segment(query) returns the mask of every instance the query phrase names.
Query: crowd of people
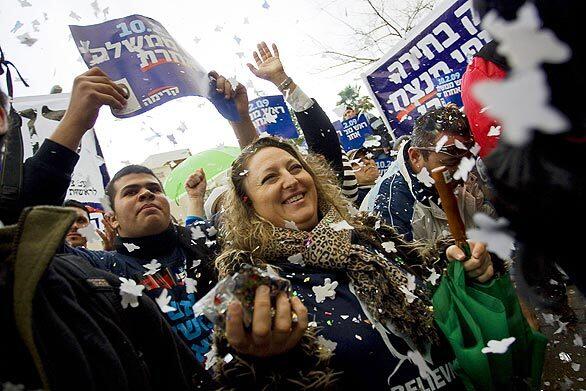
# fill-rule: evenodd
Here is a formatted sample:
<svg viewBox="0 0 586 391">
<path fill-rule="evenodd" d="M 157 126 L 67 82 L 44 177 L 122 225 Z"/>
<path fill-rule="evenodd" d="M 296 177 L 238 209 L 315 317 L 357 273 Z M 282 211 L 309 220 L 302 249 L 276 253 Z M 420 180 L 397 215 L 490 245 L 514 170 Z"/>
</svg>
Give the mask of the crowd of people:
<svg viewBox="0 0 586 391">
<path fill-rule="evenodd" d="M 277 47 L 260 42 L 248 67 L 254 76 L 273 83 L 291 107 L 309 148 L 303 152 L 288 140 L 259 136 L 249 116 L 247 89 L 214 71 L 208 73 L 218 93 L 235 102 L 241 120 L 229 122 L 242 150 L 230 167 L 227 184 L 208 192 L 205 172 L 200 168 L 186 179 L 187 217 L 180 223 L 174 218 L 161 181 L 147 166 L 128 165 L 114 175 L 105 189 L 110 211 L 103 215 L 102 251 L 87 248 L 90 214 L 84 203 L 64 198 L 78 157 L 76 152 L 85 132 L 94 126 L 102 106 L 121 109 L 127 104 L 125 91 L 96 66 L 74 79 L 69 107 L 55 131 L 25 163 L 16 166 L 2 159 L 2 175 L 20 175 L 18 192 L 1 192 L 0 321 L 4 328 L 0 366 L 0 384 L 29 389 L 388 389 L 392 390 L 481 389 L 504 386 L 511 390 L 539 388 L 539 351 L 535 313 L 513 294 L 511 301 L 525 316 L 516 320 L 525 339 L 510 350 L 518 363 L 486 380 L 461 360 L 477 361 L 469 336 L 460 334 L 463 346 L 440 325 L 446 317 L 461 323 L 450 310 L 436 304 L 435 296 L 458 264 L 468 286 L 481 287 L 510 280 L 511 259 L 503 259 L 481 241 L 456 242 L 449 214 L 430 176 L 435 169 L 444 168 L 454 180 L 453 194 L 465 229 L 475 228 L 475 214 L 508 217 L 517 233 L 522 278 L 531 266 L 527 257 L 538 253 L 535 262 L 541 268 L 524 283 L 540 287 L 540 296 L 570 323 L 576 321 L 565 296 L 565 281 L 554 264 L 569 265 L 568 253 L 531 239 L 518 198 L 511 194 L 510 184 L 494 160 L 507 148 L 486 133 L 498 122 L 486 116 L 467 91 L 479 78 L 506 78 L 507 66 L 491 42 L 472 61 L 462 84 L 465 107 L 450 105 L 429 110 L 417 119 L 410 135 L 396 140 L 389 129 L 376 127 L 386 153 L 393 149 L 397 157 L 381 176 L 375 161 L 375 151 L 365 147 L 345 152 L 326 112 L 287 73 Z M 263 284 L 254 293 L 250 325 L 245 320 L 247 308 L 237 300 L 231 301 L 219 324 L 193 309 L 223 279 L 240 272 L 245 264 L 269 271 L 289 281 L 293 295 L 275 294 Z M 4 157 L 10 155 L 13 111 L 8 96 L 0 90 L 0 131 Z M 482 13 L 493 7 L 506 14 L 511 9 L 497 1 L 476 4 Z M 544 298 L 543 285 L 554 279 L 557 292 Z M 480 317 L 480 308 L 467 307 L 471 318 Z M 358 114 L 353 107 L 346 108 L 344 120 Z M 581 143 L 578 134 L 559 143 Z M 474 162 L 468 171 L 462 169 L 462 160 Z M 572 266 L 567 273 L 581 286 Z M 565 194 L 566 188 L 558 184 L 556 194 Z M 503 365 L 491 357 L 488 365 Z"/>
</svg>

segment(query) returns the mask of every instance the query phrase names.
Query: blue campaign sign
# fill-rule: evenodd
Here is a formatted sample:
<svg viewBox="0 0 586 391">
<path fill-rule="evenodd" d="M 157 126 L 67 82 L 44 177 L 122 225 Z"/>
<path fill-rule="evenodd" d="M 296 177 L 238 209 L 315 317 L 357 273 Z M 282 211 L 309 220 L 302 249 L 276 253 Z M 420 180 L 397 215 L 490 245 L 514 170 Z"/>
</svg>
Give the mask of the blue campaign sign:
<svg viewBox="0 0 586 391">
<path fill-rule="evenodd" d="M 333 124 L 339 136 L 341 146 L 346 151 L 362 147 L 365 141 L 367 136 L 373 133 L 372 127 L 370 125 L 368 120 L 364 114 L 359 114 L 359 115 L 344 121 L 335 121 Z"/>
<path fill-rule="evenodd" d="M 479 22 L 472 14 L 472 0 L 446 0 L 435 8 L 428 17 L 412 30 L 408 36 L 400 42 L 368 71 L 363 77 L 373 101 L 383 115 L 383 118 L 396 137 L 406 134 L 410 134 L 415 120 L 430 108 L 439 107 L 451 102 L 461 105 L 460 90 L 460 83 L 469 59 L 490 40 L 489 34 L 479 28 Z"/>
<path fill-rule="evenodd" d="M 277 95 L 273 96 L 268 96 L 260 97 L 249 102 L 249 112 L 252 122 L 259 133 L 265 132 L 271 135 L 286 138 L 298 138 L 299 136 L 291 117 L 290 113 L 286 105 L 282 95 Z"/>
<path fill-rule="evenodd" d="M 377 166 L 380 176 L 383 176 L 386 171 L 390 165 L 391 165 L 394 160 L 395 159 L 388 154 L 382 153 L 375 157 L 375 162 Z"/>
<path fill-rule="evenodd" d="M 99 66 L 115 83 L 123 85 L 128 94 L 127 106 L 122 110 L 111 110 L 115 116 L 121 118 L 131 117 L 145 112 L 168 101 L 185 96 L 203 96 L 209 98 L 223 116 L 230 120 L 238 120 L 239 118 L 234 102 L 226 100 L 212 88 L 206 72 L 197 61 L 182 48 L 158 21 L 139 15 L 132 15 L 122 18 L 116 19 L 93 25 L 85 26 L 69 25 L 71 32 L 79 51 L 88 67 Z"/>
</svg>

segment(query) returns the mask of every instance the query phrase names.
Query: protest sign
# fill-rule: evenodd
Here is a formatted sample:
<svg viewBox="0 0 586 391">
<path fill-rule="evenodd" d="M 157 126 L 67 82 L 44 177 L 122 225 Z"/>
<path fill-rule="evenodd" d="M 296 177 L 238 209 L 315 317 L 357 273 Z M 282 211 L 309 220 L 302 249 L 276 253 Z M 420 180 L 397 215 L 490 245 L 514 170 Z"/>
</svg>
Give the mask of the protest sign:
<svg viewBox="0 0 586 391">
<path fill-rule="evenodd" d="M 382 114 L 386 124 L 394 133 L 395 138 L 405 134 L 410 134 L 415 120 L 431 108 L 443 106 L 451 102 L 461 105 L 460 90 L 460 83 L 469 59 L 490 40 L 489 35 L 478 27 L 480 22 L 472 15 L 472 0 L 448 0 L 435 7 L 429 15 L 387 54 L 382 58 L 367 72 L 363 76 L 367 89 L 375 104 Z"/>
<path fill-rule="evenodd" d="M 252 122 L 259 133 L 265 132 L 274 136 L 286 138 L 298 138 L 299 136 L 291 117 L 290 113 L 281 94 L 274 96 L 265 96 L 252 100 L 249 104 L 249 112 Z"/>
<path fill-rule="evenodd" d="M 23 142 L 23 161 L 30 157 L 38 150 L 45 139 L 51 135 L 58 125 L 69 103 L 70 94 L 53 94 L 49 95 L 14 98 L 13 106 L 22 119 L 21 131 Z M 72 175 L 71 182 L 66 194 L 66 199 L 73 199 L 96 207 L 100 206 L 101 199 L 105 196 L 105 185 L 109 180 L 109 178 L 99 144 L 94 130 L 90 129 L 85 133 L 77 152 L 80 157 Z"/>
<path fill-rule="evenodd" d="M 372 134 L 373 132 L 368 120 L 365 115 L 362 113 L 357 116 L 343 121 L 337 121 L 333 123 L 334 127 L 338 133 L 341 146 L 346 151 L 362 147 L 365 141 L 367 136 Z"/>
<path fill-rule="evenodd" d="M 168 101 L 185 96 L 201 96 L 208 97 L 224 117 L 230 120 L 239 120 L 234 102 L 225 100 L 210 84 L 206 71 L 192 56 L 183 49 L 158 21 L 139 15 L 132 15 L 122 18 L 116 19 L 93 25 L 85 26 L 69 25 L 71 32 L 80 54 L 88 67 L 99 66 L 116 84 L 121 84 L 128 94 L 127 106 L 121 110 L 112 109 L 113 115 L 120 118 L 131 117 L 145 112 Z"/>
</svg>

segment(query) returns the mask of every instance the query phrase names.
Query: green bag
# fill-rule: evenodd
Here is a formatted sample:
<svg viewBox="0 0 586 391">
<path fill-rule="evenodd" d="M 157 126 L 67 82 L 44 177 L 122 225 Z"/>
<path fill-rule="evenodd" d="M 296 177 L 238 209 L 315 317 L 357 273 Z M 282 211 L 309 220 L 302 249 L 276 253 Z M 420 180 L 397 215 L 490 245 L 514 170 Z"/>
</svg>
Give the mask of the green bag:
<svg viewBox="0 0 586 391">
<path fill-rule="evenodd" d="M 468 390 L 490 390 L 535 389 L 539 388 L 547 339 L 542 335 L 532 330 L 523 316 L 515 291 L 508 274 L 493 279 L 488 284 L 472 283 L 466 281 L 464 268 L 461 262 L 454 261 L 449 264 L 447 272 L 433 296 L 434 313 L 436 322 L 449 341 L 454 351 L 456 358 L 455 369 Z M 490 340 L 501 340 L 509 337 L 515 337 L 515 341 L 504 354 L 486 354 L 481 351 Z"/>
</svg>

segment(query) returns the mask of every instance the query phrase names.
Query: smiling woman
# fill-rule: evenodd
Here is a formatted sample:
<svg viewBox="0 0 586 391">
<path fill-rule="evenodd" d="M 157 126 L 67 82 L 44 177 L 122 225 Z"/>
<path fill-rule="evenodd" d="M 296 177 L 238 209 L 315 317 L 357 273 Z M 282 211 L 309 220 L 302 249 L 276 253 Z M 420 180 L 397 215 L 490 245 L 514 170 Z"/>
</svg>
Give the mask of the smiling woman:
<svg viewBox="0 0 586 391">
<path fill-rule="evenodd" d="M 232 165 L 230 188 L 226 195 L 222 229 L 223 252 L 215 261 L 220 277 L 235 274 L 243 264 L 277 267 L 281 276 L 290 279 L 296 299 L 303 300 L 312 324 L 297 345 L 288 352 L 264 361 L 238 354 L 232 347 L 245 345 L 250 352 L 263 349 L 262 341 L 281 333 L 277 306 L 274 325 L 262 325 L 268 334 L 256 335 L 254 319 L 250 333 L 232 321 L 242 315 L 236 309 L 228 311 L 226 326 L 220 325 L 215 334 L 217 352 L 221 355 L 231 354 L 230 359 L 216 360 L 216 376 L 224 385 L 262 390 L 266 381 L 278 389 L 326 388 L 336 380 L 346 389 L 409 389 L 416 384 L 421 388 L 435 389 L 449 384 L 450 389 L 462 388 L 452 371 L 453 352 L 442 340 L 441 332 L 434 327 L 429 290 L 443 272 L 447 259 L 464 259 L 464 254 L 456 247 L 443 243 L 427 246 L 406 243 L 393 229 L 372 216 L 350 213 L 350 203 L 342 195 L 332 171 L 320 157 L 300 154 L 296 148 L 286 142 L 268 137 L 257 141 L 245 149 Z M 482 244 L 471 243 L 473 256 L 463 264 L 469 278 L 483 282 L 493 277 L 492 259 Z M 447 374 L 440 380 L 425 375 L 431 371 Z"/>
</svg>

